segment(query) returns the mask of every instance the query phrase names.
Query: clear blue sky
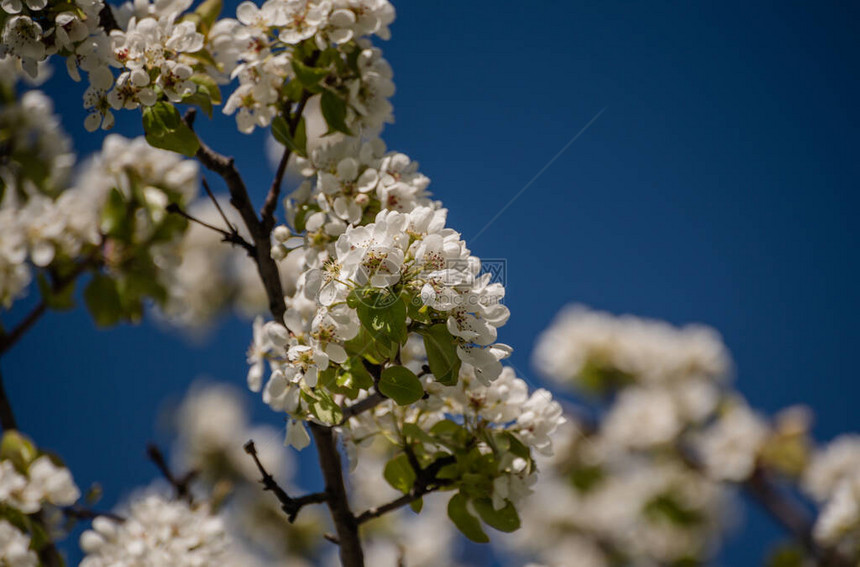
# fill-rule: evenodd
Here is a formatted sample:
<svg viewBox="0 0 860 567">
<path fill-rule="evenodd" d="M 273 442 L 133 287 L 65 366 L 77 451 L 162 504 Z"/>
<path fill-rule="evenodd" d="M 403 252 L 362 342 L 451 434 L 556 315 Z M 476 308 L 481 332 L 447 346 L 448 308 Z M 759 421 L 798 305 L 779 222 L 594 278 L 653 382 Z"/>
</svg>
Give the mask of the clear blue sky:
<svg viewBox="0 0 860 567">
<path fill-rule="evenodd" d="M 860 4 L 852 2 L 527 2 L 473 0 L 469 2 L 401 2 L 392 40 L 382 45 L 396 73 L 395 124 L 385 131 L 387 145 L 415 157 L 433 181 L 431 188 L 450 208 L 449 222 L 470 239 L 601 109 L 607 109 L 535 183 L 470 246 L 478 256 L 507 259 L 510 320 L 500 337 L 517 349 L 511 362 L 537 384 L 528 360 L 533 340 L 562 305 L 573 300 L 615 312 L 630 312 L 680 323 L 699 321 L 718 327 L 735 356 L 739 387 L 757 407 L 768 411 L 803 401 L 816 410 L 815 436 L 825 440 L 843 430 L 859 430 L 857 356 L 860 310 L 856 281 L 859 270 L 857 221 L 860 135 Z M 202 346 L 147 324 L 101 333 L 79 312 L 49 315 L 3 362 L 3 372 L 23 429 L 65 457 L 81 485 L 100 480 L 109 506 L 134 486 L 148 483 L 156 473 L 143 454 L 146 440 L 170 441 L 153 426 L 165 399 L 177 399 L 195 377 L 203 374 L 242 385 L 250 326 L 229 320 Z M 262 136 L 247 140 L 224 118 L 202 130 L 214 147 L 235 154 L 258 203 L 271 173 L 260 152 Z M 69 83 L 61 66 L 49 86 L 79 151 L 87 153 L 102 143 L 100 135 L 84 136 L 80 86 Z M 764 544 L 780 533 L 761 514 L 749 513 L 746 527 L 728 541 L 722 564 L 757 564 Z M 117 129 L 130 136 L 139 132 L 139 117 L 126 112 Z M 254 397 L 256 416 L 275 425 L 281 422 Z M 308 475 L 317 470 L 309 452 Z"/>
</svg>

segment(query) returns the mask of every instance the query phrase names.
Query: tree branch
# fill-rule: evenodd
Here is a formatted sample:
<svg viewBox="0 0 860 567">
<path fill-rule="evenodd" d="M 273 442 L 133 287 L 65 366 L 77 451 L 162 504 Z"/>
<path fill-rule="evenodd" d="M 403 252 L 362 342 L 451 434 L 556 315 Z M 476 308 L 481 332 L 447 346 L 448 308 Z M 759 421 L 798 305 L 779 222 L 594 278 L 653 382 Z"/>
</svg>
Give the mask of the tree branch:
<svg viewBox="0 0 860 567">
<path fill-rule="evenodd" d="M 0 426 L 2 426 L 3 431 L 17 430 L 17 424 L 11 404 L 6 392 L 3 380 L 2 371 L 0 371 Z"/>
<path fill-rule="evenodd" d="M 277 266 L 270 253 L 271 248 L 270 235 L 258 218 L 249 198 L 247 189 L 235 166 L 234 160 L 217 153 L 201 141 L 196 156 L 206 168 L 216 173 L 224 179 L 231 196 L 231 204 L 238 210 L 252 238 L 256 250 L 255 261 L 269 300 L 270 310 L 275 320 L 282 321 L 286 310 L 280 276 Z M 340 555 L 343 567 L 365 567 L 356 519 L 350 509 L 343 478 L 340 457 L 335 444 L 334 432 L 331 428 L 310 422 L 310 428 L 315 440 L 325 484 L 326 501 L 336 528 L 340 547 Z M 192 128 L 195 112 L 187 112 L 184 118 L 186 124 Z"/>
<path fill-rule="evenodd" d="M 342 409 L 342 413 L 343 417 L 341 421 L 338 425 L 343 425 L 351 418 L 364 412 L 372 409 L 388 399 L 387 397 L 376 391 L 365 398 L 353 404 Z"/>
<path fill-rule="evenodd" d="M 9 333 L 4 334 L 0 334 L 0 357 L 4 354 L 21 339 L 24 334 L 34 325 L 47 310 L 48 306 L 43 298 Z M 88 269 L 95 267 L 99 264 L 99 260 L 97 259 L 98 251 L 95 251 L 78 263 L 72 271 L 63 277 L 55 279 L 51 286 L 51 291 L 55 293 L 70 285 Z"/>
<path fill-rule="evenodd" d="M 369 509 L 356 517 L 356 522 L 360 524 L 379 517 L 387 513 L 405 506 L 429 493 L 440 489 L 451 482 L 445 479 L 437 479 L 436 477 L 441 469 L 445 466 L 456 462 L 456 458 L 452 456 L 438 458 L 425 468 L 420 468 L 411 450 L 407 450 L 407 457 L 416 474 L 416 479 L 410 492 L 392 501 L 380 506 Z"/>
<path fill-rule="evenodd" d="M 331 428 L 317 424 L 313 422 L 308 422 L 317 447 L 319 460 L 325 483 L 325 490 L 328 496 L 327 502 L 337 533 L 340 550 L 340 556 L 343 567 L 364 567 L 363 551 L 361 546 L 356 518 L 350 509 L 344 484 L 340 457 L 335 445 L 334 432 Z"/>
<path fill-rule="evenodd" d="M 168 482 L 176 491 L 177 498 L 185 500 L 190 503 L 192 502 L 192 496 L 190 492 L 190 484 L 196 475 L 196 471 L 191 471 L 180 477 L 176 477 L 171 471 L 161 450 L 155 445 L 151 443 L 147 445 L 147 455 Z"/>
<path fill-rule="evenodd" d="M 263 229 L 269 234 L 274 227 L 275 223 L 274 213 L 276 209 L 287 164 L 291 155 L 291 148 L 285 147 L 275 175 L 260 214 L 261 216 Z M 288 124 L 291 139 L 295 135 L 305 107 L 310 96 L 310 92 L 304 91 L 301 99 Z"/>
<path fill-rule="evenodd" d="M 261 482 L 265 490 L 273 492 L 281 504 L 282 509 L 287 515 L 290 523 L 294 522 L 299 512 L 305 505 L 325 502 L 328 498 L 328 493 L 315 493 L 306 495 L 299 498 L 291 498 L 284 489 L 280 487 L 273 477 L 264 467 L 259 459 L 253 440 L 249 440 L 244 446 L 244 451 L 251 456 L 262 476 Z"/>
<path fill-rule="evenodd" d="M 196 223 L 217 233 L 222 236 L 222 241 L 245 249 L 250 257 L 255 257 L 256 252 L 255 247 L 239 235 L 235 227 L 230 224 L 230 231 L 224 230 L 194 217 L 185 211 L 177 203 L 171 203 L 166 208 L 167 212 L 179 215 L 191 222 Z"/>
<path fill-rule="evenodd" d="M 79 520 L 92 520 L 98 517 L 105 517 L 118 522 L 124 522 L 125 518 L 114 513 L 99 511 L 76 505 L 61 508 L 62 513 L 68 518 Z"/>
<path fill-rule="evenodd" d="M 280 276 L 276 263 L 271 257 L 271 244 L 269 232 L 265 230 L 250 200 L 247 188 L 236 167 L 233 159 L 220 154 L 201 141 L 196 155 L 197 159 L 208 169 L 219 175 L 226 182 L 231 198 L 231 204 L 240 214 L 252 238 L 255 250 L 254 258 L 268 297 L 270 310 L 276 321 L 282 321 L 286 310 Z M 188 126 L 192 127 L 196 113 L 192 110 L 188 111 L 183 119 Z"/>
</svg>

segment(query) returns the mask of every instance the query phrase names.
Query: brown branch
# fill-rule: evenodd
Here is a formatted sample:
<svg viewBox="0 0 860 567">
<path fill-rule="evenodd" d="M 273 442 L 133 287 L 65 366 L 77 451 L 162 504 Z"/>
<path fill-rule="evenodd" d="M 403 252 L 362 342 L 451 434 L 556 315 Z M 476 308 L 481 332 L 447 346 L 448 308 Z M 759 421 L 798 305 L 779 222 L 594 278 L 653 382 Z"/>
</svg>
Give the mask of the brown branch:
<svg viewBox="0 0 860 567">
<path fill-rule="evenodd" d="M 419 499 L 425 495 L 440 489 L 453 481 L 446 479 L 438 479 L 437 476 L 443 467 L 456 462 L 456 458 L 452 456 L 438 458 L 424 469 L 419 467 L 412 451 L 407 449 L 406 454 L 412 467 L 416 474 L 416 479 L 410 492 L 398 498 L 383 505 L 369 509 L 357 516 L 356 522 L 360 524 L 379 517 L 387 513 L 410 504 L 414 501 Z"/>
<path fill-rule="evenodd" d="M 775 487 L 764 469 L 757 467 L 750 478 L 744 483 L 744 487 L 750 494 L 763 508 L 813 555 L 820 555 L 820 551 L 813 539 L 812 534 L 813 524 L 807 513 L 794 502 L 788 498 Z"/>
<path fill-rule="evenodd" d="M 219 175 L 225 182 L 229 191 L 232 205 L 239 213 L 253 241 L 255 252 L 254 259 L 266 291 L 270 310 L 276 321 L 282 321 L 286 310 L 282 286 L 277 265 L 271 257 L 271 243 L 269 234 L 259 219 L 250 200 L 248 190 L 235 165 L 234 159 L 220 154 L 201 141 L 196 155 L 197 159 L 208 169 Z M 183 119 L 188 126 L 192 128 L 195 114 L 193 109 L 188 111 Z"/>
<path fill-rule="evenodd" d="M 335 445 L 334 432 L 331 428 L 312 422 L 308 422 L 317 447 L 319 460 L 325 483 L 325 490 L 328 496 L 327 502 L 337 533 L 340 549 L 340 558 L 343 567 L 363 567 L 365 563 L 358 530 L 358 523 L 350 508 L 344 484 L 340 457 Z"/>
<path fill-rule="evenodd" d="M 62 513 L 68 518 L 79 520 L 92 520 L 98 517 L 105 517 L 118 522 L 124 522 L 125 518 L 113 513 L 100 511 L 76 505 L 72 506 L 61 508 Z"/>
<path fill-rule="evenodd" d="M 291 148 L 285 147 L 275 175 L 260 214 L 263 228 L 269 234 L 274 227 L 275 223 L 274 213 L 276 209 L 287 164 L 291 155 Z M 305 90 L 288 124 L 290 137 L 294 137 L 301 119 L 305 107 L 311 94 Z"/>
<path fill-rule="evenodd" d="M 54 542 L 48 537 L 37 553 L 39 560 L 39 565 L 43 567 L 65 567 L 65 561 Z M 40 526 L 46 533 L 50 533 L 48 529 L 48 524 L 45 518 L 44 510 L 30 515 L 31 520 Z"/>
<path fill-rule="evenodd" d="M 180 477 L 175 476 L 170 469 L 162 452 L 155 444 L 151 443 L 147 445 L 147 455 L 168 482 L 176 491 L 177 498 L 185 500 L 190 503 L 192 502 L 192 496 L 190 492 L 190 484 L 196 475 L 196 471 L 191 471 Z"/>
<path fill-rule="evenodd" d="M 328 493 L 313 493 L 297 498 L 290 497 L 284 489 L 278 485 L 274 478 L 264 467 L 259 459 L 253 440 L 249 440 L 244 446 L 244 451 L 251 456 L 262 476 L 261 484 L 263 484 L 264 490 L 273 492 L 281 504 L 281 508 L 287 514 L 289 523 L 294 522 L 300 510 L 306 505 L 326 502 L 328 498 Z"/>
<path fill-rule="evenodd" d="M 3 431 L 17 430 L 17 424 L 11 404 L 11 403 L 5 390 L 2 374 L 0 371 L 0 426 L 2 426 Z"/>
<path fill-rule="evenodd" d="M 372 409 L 388 399 L 386 396 L 378 392 L 374 392 L 365 398 L 353 404 L 342 409 L 343 418 L 338 425 L 343 425 L 351 418 L 364 412 Z"/>
<path fill-rule="evenodd" d="M 21 339 L 24 334 L 35 324 L 48 309 L 47 303 L 43 298 L 11 331 L 0 335 L 0 357 L 4 354 Z M 98 249 L 79 262 L 69 274 L 55 279 L 51 286 L 51 292 L 56 293 L 70 285 L 87 270 L 98 266 L 101 261 L 97 258 L 99 251 Z"/>
<path fill-rule="evenodd" d="M 171 203 L 166 207 L 166 211 L 173 214 L 177 214 L 189 221 L 198 224 L 215 232 L 222 236 L 222 241 L 245 249 L 250 257 L 255 257 L 256 251 L 254 246 L 241 237 L 235 227 L 229 225 L 231 230 L 229 232 L 194 217 L 185 211 L 177 203 Z"/>
<path fill-rule="evenodd" d="M 286 310 L 280 276 L 277 266 L 270 254 L 271 247 L 270 236 L 257 216 L 249 198 L 247 189 L 235 166 L 234 160 L 216 152 L 201 141 L 196 156 L 205 167 L 221 176 L 227 185 L 231 196 L 231 203 L 241 215 L 255 246 L 255 261 L 269 300 L 270 311 L 275 320 L 282 321 Z M 331 428 L 310 422 L 310 428 L 315 440 L 325 485 L 326 501 L 336 529 L 340 547 L 340 556 L 343 567 L 365 567 L 356 519 L 350 509 L 345 487 L 340 458 L 334 439 L 334 432 Z M 189 111 L 183 119 L 190 128 L 193 124 L 195 113 Z"/>
</svg>

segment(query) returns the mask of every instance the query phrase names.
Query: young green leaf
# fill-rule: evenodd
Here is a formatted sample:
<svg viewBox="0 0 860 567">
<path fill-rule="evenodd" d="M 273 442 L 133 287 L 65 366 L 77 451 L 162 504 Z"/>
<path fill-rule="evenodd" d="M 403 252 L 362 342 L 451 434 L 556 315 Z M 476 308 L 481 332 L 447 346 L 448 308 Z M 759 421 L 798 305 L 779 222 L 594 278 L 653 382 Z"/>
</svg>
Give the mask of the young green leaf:
<svg viewBox="0 0 860 567">
<path fill-rule="evenodd" d="M 520 528 L 520 519 L 516 510 L 512 503 L 506 502 L 505 506 L 498 510 L 494 507 L 491 499 L 487 498 L 473 500 L 473 505 L 482 520 L 488 525 L 502 532 L 512 532 Z"/>
<path fill-rule="evenodd" d="M 420 331 L 424 338 L 424 343 L 428 358 L 428 364 L 432 373 L 438 382 L 451 386 L 457 384 L 461 362 L 456 350 L 456 343 L 454 338 L 448 330 L 445 324 L 440 323 Z"/>
<path fill-rule="evenodd" d="M 176 152 L 190 157 L 194 156 L 199 147 L 199 141 L 195 133 L 182 121 L 178 111 L 171 103 L 160 101 L 154 105 L 143 109 L 143 125 L 146 139 L 151 146 Z"/>
<path fill-rule="evenodd" d="M 379 341 L 387 345 L 391 343 L 400 344 L 404 343 L 407 337 L 407 328 L 406 324 L 407 312 L 406 306 L 401 298 L 386 290 L 381 291 L 375 290 L 367 290 L 360 297 L 356 296 L 354 301 L 359 319 L 364 327 Z"/>
<path fill-rule="evenodd" d="M 84 299 L 88 309 L 97 326 L 106 327 L 118 323 L 123 317 L 124 309 L 120 295 L 118 291 L 116 281 L 110 277 L 96 273 L 84 290 Z"/>
<path fill-rule="evenodd" d="M 424 394 L 424 390 L 419 378 L 410 369 L 400 366 L 388 367 L 382 371 L 380 380 L 378 386 L 380 393 L 393 400 L 399 405 L 407 405 L 416 402 L 422 398 Z"/>
<path fill-rule="evenodd" d="M 466 537 L 475 542 L 480 543 L 488 543 L 490 540 L 486 533 L 484 532 L 479 520 L 468 511 L 467 504 L 467 498 L 460 493 L 456 493 L 451 499 L 448 504 L 448 516 L 455 525 Z"/>
<path fill-rule="evenodd" d="M 386 481 L 394 488 L 404 493 L 409 493 L 413 488 L 416 478 L 416 474 L 409 462 L 409 460 L 405 454 L 401 453 L 390 460 L 386 463 L 383 474 Z"/>
<path fill-rule="evenodd" d="M 280 115 L 272 121 L 272 133 L 274 138 L 283 145 L 299 156 L 306 157 L 307 153 L 306 146 L 307 142 L 306 127 L 304 118 L 301 118 L 296 128 L 296 133 L 291 135 L 289 125 L 284 117 Z"/>
<path fill-rule="evenodd" d="M 321 96 L 321 111 L 330 131 L 335 131 L 344 133 L 348 135 L 353 135 L 346 123 L 347 111 L 346 101 L 332 91 L 324 90 Z"/>
<path fill-rule="evenodd" d="M 296 77 L 308 91 L 316 93 L 320 91 L 319 84 L 321 80 L 328 76 L 329 72 L 328 68 L 311 67 L 293 58 L 291 63 Z"/>
</svg>

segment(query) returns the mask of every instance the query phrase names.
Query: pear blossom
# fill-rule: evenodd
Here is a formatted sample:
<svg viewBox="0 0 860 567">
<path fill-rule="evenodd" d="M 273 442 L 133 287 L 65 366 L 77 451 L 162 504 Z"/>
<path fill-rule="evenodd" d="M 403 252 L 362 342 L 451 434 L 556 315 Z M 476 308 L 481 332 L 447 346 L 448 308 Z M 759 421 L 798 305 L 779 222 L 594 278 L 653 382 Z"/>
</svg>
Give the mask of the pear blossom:
<svg viewBox="0 0 860 567">
<path fill-rule="evenodd" d="M 81 567 L 106 567 L 120 564 L 132 567 L 147 567 L 159 565 L 171 565 L 179 567 L 224 564 L 232 551 L 233 541 L 226 535 L 223 519 L 213 515 L 204 503 L 193 507 L 185 502 L 167 500 L 156 494 L 149 494 L 131 501 L 122 516 L 126 519 L 121 522 L 102 516 L 94 519 L 92 529 L 81 534 L 80 545 L 86 555 L 81 563 Z"/>
<path fill-rule="evenodd" d="M 0 564 L 18 567 L 37 567 L 39 563 L 38 557 L 34 551 L 30 549 L 30 537 L 23 533 L 11 524 L 5 520 L 0 520 Z"/>
</svg>

